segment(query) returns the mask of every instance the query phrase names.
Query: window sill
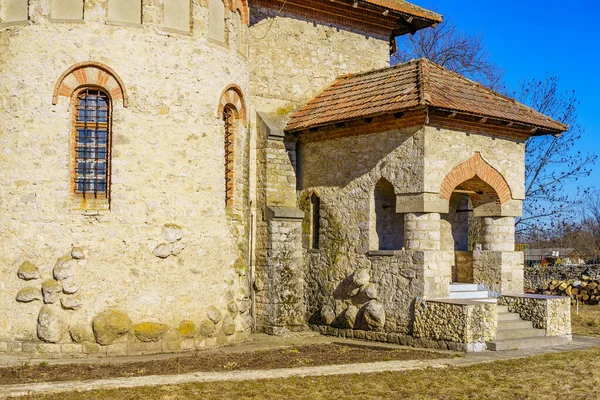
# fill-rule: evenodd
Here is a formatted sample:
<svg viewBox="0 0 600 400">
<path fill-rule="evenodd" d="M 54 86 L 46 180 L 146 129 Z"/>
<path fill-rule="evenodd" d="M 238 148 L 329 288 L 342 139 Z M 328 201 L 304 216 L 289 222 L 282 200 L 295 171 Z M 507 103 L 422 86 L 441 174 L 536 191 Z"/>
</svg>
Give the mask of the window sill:
<svg viewBox="0 0 600 400">
<path fill-rule="evenodd" d="M 109 200 L 105 198 L 97 199 L 83 198 L 75 197 L 71 199 L 71 206 L 72 210 L 79 211 L 110 211 L 110 204 Z"/>
<path fill-rule="evenodd" d="M 376 257 L 390 257 L 398 255 L 404 251 L 402 250 L 371 250 L 366 253 L 367 256 Z"/>
</svg>

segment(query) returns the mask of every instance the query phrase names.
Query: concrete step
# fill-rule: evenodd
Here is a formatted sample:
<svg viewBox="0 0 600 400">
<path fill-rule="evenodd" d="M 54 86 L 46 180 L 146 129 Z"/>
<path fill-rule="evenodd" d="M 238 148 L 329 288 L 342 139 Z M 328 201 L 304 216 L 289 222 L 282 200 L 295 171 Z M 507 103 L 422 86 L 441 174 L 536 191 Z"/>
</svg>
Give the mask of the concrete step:
<svg viewBox="0 0 600 400">
<path fill-rule="evenodd" d="M 517 339 L 535 337 L 545 337 L 545 330 L 542 329 L 527 328 L 523 329 L 518 329 L 498 330 L 496 334 L 496 340 L 499 341 L 511 339 Z"/>
<path fill-rule="evenodd" d="M 550 347 L 566 345 L 570 342 L 570 338 L 566 337 L 532 337 L 526 338 L 504 340 L 498 340 L 494 342 L 488 342 L 487 345 L 489 351 L 503 351 L 510 350 L 527 349 L 545 347 Z"/>
<path fill-rule="evenodd" d="M 489 293 L 486 291 L 480 291 L 474 290 L 476 291 L 451 291 L 450 294 L 450 299 L 472 299 L 489 298 Z"/>
<path fill-rule="evenodd" d="M 469 299 L 470 301 L 478 303 L 491 303 L 495 304 L 497 303 L 497 299 L 495 298 L 475 298 L 473 299 Z"/>
<path fill-rule="evenodd" d="M 509 313 L 509 311 L 508 306 L 504 305 L 498 305 L 497 310 L 498 308 L 498 313 Z"/>
<path fill-rule="evenodd" d="M 520 320 L 520 316 L 518 313 L 500 312 L 499 311 L 498 317 L 498 321 L 509 321 Z"/>
<path fill-rule="evenodd" d="M 478 288 L 477 284 L 456 283 L 452 283 L 451 285 L 450 283 L 450 292 L 457 291 L 476 291 L 479 289 Z"/>
<path fill-rule="evenodd" d="M 521 329 L 528 329 L 533 328 L 532 322 L 530 321 L 526 321 L 518 319 L 514 320 L 499 320 L 498 323 L 498 332 L 506 330 Z"/>
</svg>

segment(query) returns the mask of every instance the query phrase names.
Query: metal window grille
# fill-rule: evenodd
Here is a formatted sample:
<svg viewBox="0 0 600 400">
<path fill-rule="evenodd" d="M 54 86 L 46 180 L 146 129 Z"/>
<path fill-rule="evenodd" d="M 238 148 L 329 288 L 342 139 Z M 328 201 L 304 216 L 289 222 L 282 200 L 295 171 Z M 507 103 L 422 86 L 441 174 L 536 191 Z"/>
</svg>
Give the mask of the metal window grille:
<svg viewBox="0 0 600 400">
<path fill-rule="evenodd" d="M 108 198 L 109 194 L 111 121 L 110 108 L 110 101 L 108 95 L 99 90 L 85 89 L 78 95 L 76 107 L 75 130 L 75 162 L 74 185 L 75 193 L 81 195 L 85 198 Z"/>
<path fill-rule="evenodd" d="M 311 249 L 319 249 L 320 235 L 320 198 L 314 193 L 310 196 L 311 204 L 312 233 L 311 242 Z"/>
<path fill-rule="evenodd" d="M 234 148 L 235 136 L 237 125 L 237 117 L 235 109 L 229 106 L 225 106 L 223 113 L 223 117 L 225 128 L 225 201 L 227 206 L 231 206 L 233 202 L 234 184 Z"/>
</svg>

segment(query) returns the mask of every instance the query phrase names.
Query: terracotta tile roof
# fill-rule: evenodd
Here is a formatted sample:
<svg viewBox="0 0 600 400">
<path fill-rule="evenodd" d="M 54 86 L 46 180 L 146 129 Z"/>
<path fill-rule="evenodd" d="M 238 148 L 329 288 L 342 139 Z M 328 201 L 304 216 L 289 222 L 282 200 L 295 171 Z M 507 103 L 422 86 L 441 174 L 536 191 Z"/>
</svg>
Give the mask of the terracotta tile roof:
<svg viewBox="0 0 600 400">
<path fill-rule="evenodd" d="M 460 75 L 450 71 L 426 59 L 419 59 L 395 66 L 360 74 L 343 76 L 291 116 L 285 131 L 291 132 L 356 119 L 427 107 L 522 124 L 540 129 L 544 132 L 556 133 L 566 131 L 568 127 L 514 100 L 499 94 Z"/>
<path fill-rule="evenodd" d="M 403 0 L 364 0 L 365 3 L 371 4 L 379 6 L 404 13 L 413 16 L 430 20 L 438 23 L 442 22 L 443 18 L 442 15 L 436 13 Z"/>
</svg>

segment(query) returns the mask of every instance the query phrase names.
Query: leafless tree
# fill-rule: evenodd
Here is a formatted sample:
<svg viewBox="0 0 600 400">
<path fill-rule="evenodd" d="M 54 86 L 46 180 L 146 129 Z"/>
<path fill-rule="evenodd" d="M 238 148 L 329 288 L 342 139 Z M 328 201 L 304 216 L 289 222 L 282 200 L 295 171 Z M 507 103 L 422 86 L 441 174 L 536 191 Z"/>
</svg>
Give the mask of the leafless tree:
<svg viewBox="0 0 600 400">
<path fill-rule="evenodd" d="M 399 50 L 392 57 L 392 65 L 418 58 L 428 58 L 436 63 L 493 89 L 498 90 L 503 90 L 503 77 L 504 71 L 491 61 L 483 42 L 483 35 L 476 33 L 472 34 L 459 30 L 450 20 L 446 20 L 434 28 L 430 28 L 419 31 L 414 35 L 399 39 Z"/>
<path fill-rule="evenodd" d="M 532 230 L 555 229 L 555 222 L 567 219 L 581 203 L 581 199 L 587 194 L 588 188 L 577 188 L 575 194 L 567 192 L 566 185 L 589 175 L 597 157 L 594 153 L 583 154 L 574 150 L 574 146 L 581 137 L 583 130 L 577 123 L 577 109 L 579 104 L 574 91 L 570 92 L 561 91 L 558 76 L 549 75 L 543 80 L 534 79 L 522 83 L 515 95 L 517 99 L 544 114 L 558 121 L 570 126 L 569 130 L 558 137 L 548 135 L 533 137 L 526 142 L 525 197 L 523 216 L 516 220 L 517 232 L 525 236 Z"/>
</svg>

